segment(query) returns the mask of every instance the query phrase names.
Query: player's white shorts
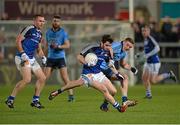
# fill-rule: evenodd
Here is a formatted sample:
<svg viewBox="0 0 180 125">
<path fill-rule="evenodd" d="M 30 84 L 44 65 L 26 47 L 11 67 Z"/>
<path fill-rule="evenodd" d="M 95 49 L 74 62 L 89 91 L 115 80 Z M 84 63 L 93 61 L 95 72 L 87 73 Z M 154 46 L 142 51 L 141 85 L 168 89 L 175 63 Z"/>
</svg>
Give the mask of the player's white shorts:
<svg viewBox="0 0 180 125">
<path fill-rule="evenodd" d="M 159 68 L 160 70 L 161 63 L 145 63 L 144 66 L 144 71 L 147 71 L 154 74 L 158 74 L 159 72 Z"/>
<path fill-rule="evenodd" d="M 81 77 L 84 81 L 84 83 L 88 88 L 92 83 L 94 81 L 96 81 L 100 83 L 103 83 L 107 78 L 101 71 L 100 73 L 94 74 L 82 74 Z"/>
<path fill-rule="evenodd" d="M 38 63 L 34 57 L 33 59 L 29 59 L 29 63 L 24 66 L 29 67 L 30 67 L 33 72 L 40 68 L 41 68 L 39 64 Z M 15 62 L 17 69 L 21 71 L 22 66 L 21 65 L 21 58 L 19 56 L 15 56 Z"/>
</svg>

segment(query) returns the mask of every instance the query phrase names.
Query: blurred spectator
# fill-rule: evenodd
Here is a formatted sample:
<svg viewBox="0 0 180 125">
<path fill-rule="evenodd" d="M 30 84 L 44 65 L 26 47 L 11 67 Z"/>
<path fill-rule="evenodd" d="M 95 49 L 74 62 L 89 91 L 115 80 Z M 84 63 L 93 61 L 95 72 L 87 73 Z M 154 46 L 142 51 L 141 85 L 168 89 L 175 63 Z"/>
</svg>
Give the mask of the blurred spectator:
<svg viewBox="0 0 180 125">
<path fill-rule="evenodd" d="M 162 26 L 161 29 L 162 38 L 162 42 L 168 42 L 168 43 L 172 42 L 171 33 L 172 35 L 172 28 L 173 26 L 171 20 L 169 16 L 166 16 L 163 20 Z M 170 47 L 166 47 L 165 53 L 166 57 L 170 57 L 172 55 L 171 52 L 171 48 Z"/>
<path fill-rule="evenodd" d="M 141 28 L 145 26 L 145 22 L 144 17 L 140 17 L 137 21 L 138 22 L 136 22 L 140 30 L 141 30 Z"/>
<path fill-rule="evenodd" d="M 4 27 L 1 27 L 0 30 L 0 44 L 5 42 L 6 40 L 5 34 L 4 31 Z"/>
<path fill-rule="evenodd" d="M 170 36 L 172 29 L 173 25 L 172 25 L 170 17 L 166 16 L 163 21 L 161 29 L 161 32 L 163 36 L 163 40 L 162 38 L 163 42 L 171 42 L 171 34 Z"/>
<path fill-rule="evenodd" d="M 2 53 L 0 50 L 0 63 L 3 61 L 4 57 L 3 51 Z"/>
<path fill-rule="evenodd" d="M 141 33 L 141 29 L 145 24 L 145 22 L 144 17 L 141 17 L 136 20 L 138 21 L 134 21 L 136 22 L 132 24 L 132 28 L 133 26 L 135 37 L 134 35 L 135 39 L 135 42 L 143 42 L 143 37 Z"/>
<path fill-rule="evenodd" d="M 176 21 L 175 26 L 177 28 L 178 40 L 179 42 L 180 38 L 180 19 L 179 17 Z"/>
<path fill-rule="evenodd" d="M 139 27 L 137 23 L 132 23 L 132 27 L 134 31 L 135 42 L 142 42 L 143 41 L 143 37 L 141 33 L 141 29 Z"/>
<path fill-rule="evenodd" d="M 160 41 L 161 40 L 160 37 L 160 32 L 158 30 L 158 25 L 156 20 L 152 17 L 150 17 L 149 21 L 149 25 L 151 30 L 151 34 L 155 39 L 156 41 Z"/>
<path fill-rule="evenodd" d="M 178 42 L 179 41 L 178 34 L 179 36 L 178 31 L 178 27 L 174 26 L 173 25 L 170 36 L 172 42 Z"/>
<path fill-rule="evenodd" d="M 18 16 L 17 15 L 16 20 L 21 20 L 21 18 L 22 17 Z"/>
<path fill-rule="evenodd" d="M 178 56 L 179 47 L 177 47 L 169 48 L 168 46 L 167 50 L 168 48 L 168 57 L 175 58 L 179 57 Z M 176 26 L 173 26 L 172 29 L 172 31 L 170 35 L 171 41 L 172 42 L 178 42 L 179 38 L 178 37 L 178 30 Z"/>
<path fill-rule="evenodd" d="M 10 20 L 8 13 L 4 12 L 3 14 L 2 12 L 1 19 L 2 20 Z"/>
</svg>

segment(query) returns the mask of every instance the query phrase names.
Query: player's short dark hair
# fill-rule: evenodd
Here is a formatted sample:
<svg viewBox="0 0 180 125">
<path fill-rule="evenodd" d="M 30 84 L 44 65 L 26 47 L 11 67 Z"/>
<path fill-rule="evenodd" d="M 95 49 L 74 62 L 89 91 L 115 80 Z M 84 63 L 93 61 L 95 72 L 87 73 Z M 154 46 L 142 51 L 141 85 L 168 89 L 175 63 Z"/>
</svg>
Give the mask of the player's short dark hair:
<svg viewBox="0 0 180 125">
<path fill-rule="evenodd" d="M 135 43 L 133 39 L 129 37 L 127 37 L 127 39 L 126 37 L 124 41 L 127 41 L 133 44 L 135 44 Z"/>
<path fill-rule="evenodd" d="M 54 17 L 52 18 L 61 19 L 60 15 L 54 15 Z"/>
<path fill-rule="evenodd" d="M 102 37 L 101 41 L 103 42 L 101 43 L 105 43 L 107 41 L 110 43 L 114 42 L 113 41 L 113 39 L 110 34 L 104 34 Z"/>
<path fill-rule="evenodd" d="M 44 17 L 44 16 L 40 14 L 37 14 L 32 17 L 35 19 L 38 17 Z"/>
<path fill-rule="evenodd" d="M 151 29 L 149 25 L 147 24 L 145 24 L 142 28 L 142 29 L 145 28 Z"/>
</svg>

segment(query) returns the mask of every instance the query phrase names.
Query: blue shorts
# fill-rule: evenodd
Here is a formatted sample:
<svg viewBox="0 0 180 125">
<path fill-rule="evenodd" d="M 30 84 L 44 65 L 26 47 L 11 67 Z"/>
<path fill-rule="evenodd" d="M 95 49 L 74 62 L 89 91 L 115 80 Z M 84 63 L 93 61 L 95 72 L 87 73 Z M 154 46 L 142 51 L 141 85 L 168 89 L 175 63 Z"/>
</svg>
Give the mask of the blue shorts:
<svg viewBox="0 0 180 125">
<path fill-rule="evenodd" d="M 47 61 L 47 66 L 45 67 L 50 67 L 54 69 L 58 68 L 59 69 L 65 67 L 66 67 L 66 62 L 64 58 L 60 58 L 56 59 L 48 58 Z"/>
</svg>

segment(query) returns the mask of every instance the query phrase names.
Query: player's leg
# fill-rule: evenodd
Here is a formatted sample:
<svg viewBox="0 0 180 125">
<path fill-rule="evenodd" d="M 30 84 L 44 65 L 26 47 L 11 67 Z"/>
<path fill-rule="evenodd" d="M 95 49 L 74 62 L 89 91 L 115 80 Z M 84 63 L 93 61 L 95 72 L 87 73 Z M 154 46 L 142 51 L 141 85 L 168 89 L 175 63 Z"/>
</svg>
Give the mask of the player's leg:
<svg viewBox="0 0 180 125">
<path fill-rule="evenodd" d="M 105 99 L 112 104 L 114 108 L 115 108 L 120 112 L 124 112 L 126 110 L 127 106 L 120 106 L 120 104 L 116 101 L 115 100 L 111 94 L 110 94 L 108 90 L 104 84 L 112 84 L 107 82 L 109 81 L 104 81 L 104 83 L 101 83 L 97 81 L 93 81 L 91 84 L 91 88 L 92 87 L 99 91 L 103 94 Z"/>
<path fill-rule="evenodd" d="M 60 74 L 63 81 L 64 81 L 65 85 L 68 84 L 72 84 L 70 83 L 69 82 L 69 76 L 67 72 L 67 67 L 63 67 L 58 70 L 60 70 Z M 68 96 L 68 101 L 70 102 L 74 101 L 73 91 L 74 90 L 70 89 L 68 91 L 69 95 Z"/>
<path fill-rule="evenodd" d="M 111 80 L 116 81 L 122 82 L 121 83 L 120 82 L 121 86 L 119 86 L 121 91 L 122 97 L 122 104 L 125 105 L 127 104 L 130 108 L 130 106 L 134 106 L 138 103 L 137 102 L 136 100 L 129 100 L 128 97 L 128 76 L 126 74 L 122 73 L 119 74 L 123 77 L 123 79 L 119 79 L 114 73 L 111 77 Z"/>
<path fill-rule="evenodd" d="M 50 93 L 49 98 L 49 100 L 52 100 L 53 99 L 58 95 L 64 92 L 65 91 L 66 91 L 73 88 L 82 86 L 84 84 L 84 80 L 81 78 L 77 80 L 74 80 L 68 82 L 68 83 L 61 88 Z"/>
<path fill-rule="evenodd" d="M 112 85 L 109 79 L 105 79 L 108 80 L 104 82 L 104 84 L 108 90 L 111 95 L 114 96 L 117 92 L 117 91 L 113 84 Z M 107 112 L 109 110 L 108 106 L 109 102 L 105 99 L 103 100 L 105 101 L 101 104 L 100 109 L 103 111 Z M 107 85 L 107 83 L 108 83 L 108 84 Z M 109 83 L 110 83 L 110 84 L 109 85 Z"/>
<path fill-rule="evenodd" d="M 31 106 L 33 107 L 40 108 L 44 108 L 44 106 L 42 106 L 39 100 L 41 92 L 45 84 L 46 78 L 46 77 L 42 69 L 36 61 L 35 62 L 32 68 L 33 68 L 33 72 L 34 74 L 37 78 L 37 80 L 35 86 L 35 92 L 32 99 Z"/>
<path fill-rule="evenodd" d="M 56 62 L 58 69 L 59 67 L 59 72 L 62 79 L 65 85 L 69 82 L 69 76 L 67 70 L 67 68 L 65 58 L 61 58 L 56 60 L 59 62 Z M 71 88 L 69 91 L 68 89 L 68 101 L 71 102 L 74 100 L 73 91 Z"/>
<path fill-rule="evenodd" d="M 26 85 L 27 84 L 31 81 L 31 67 L 29 63 L 24 65 L 23 67 L 19 64 L 21 64 L 21 59 L 19 57 L 15 57 L 15 62 L 18 69 L 19 70 L 20 70 L 22 76 L 22 80 L 19 81 L 14 88 L 11 94 L 7 99 L 5 102 L 9 107 L 10 108 L 14 108 L 13 104 L 14 102 L 14 100 L 19 91 L 23 89 Z"/>
<path fill-rule="evenodd" d="M 109 79 L 114 80 L 117 78 L 115 76 L 115 78 L 111 76 L 113 76 L 113 72 L 110 68 L 106 70 L 103 70 L 103 72 L 105 75 L 108 81 Z M 108 100 L 104 99 L 103 103 L 100 105 L 100 109 L 103 111 L 107 112 L 109 110 L 108 105 L 109 104 Z M 112 96 L 114 96 L 117 91 L 112 83 L 110 86 L 106 86 L 106 87 Z"/>
<path fill-rule="evenodd" d="M 158 75 L 160 67 L 161 64 L 159 63 L 153 64 L 154 67 L 152 77 L 151 79 L 151 83 L 155 84 L 163 80 L 170 79 L 171 79 L 176 82 L 177 80 L 175 74 L 174 75 L 173 71 L 171 71 L 164 73 Z"/>
<path fill-rule="evenodd" d="M 116 88 L 114 86 L 109 79 L 105 79 L 104 84 L 108 90 L 109 92 L 112 96 L 116 96 L 115 95 L 117 92 Z M 111 84 L 110 85 L 110 83 L 111 83 Z"/>
<path fill-rule="evenodd" d="M 143 83 L 145 87 L 146 91 L 146 95 L 145 98 L 151 99 L 152 97 L 151 89 L 150 76 L 150 70 L 151 66 L 146 63 L 144 66 L 142 77 Z"/>
<path fill-rule="evenodd" d="M 50 67 L 45 67 L 44 72 L 44 73 L 46 77 L 47 80 L 51 75 L 53 71 L 54 70 Z"/>
</svg>

